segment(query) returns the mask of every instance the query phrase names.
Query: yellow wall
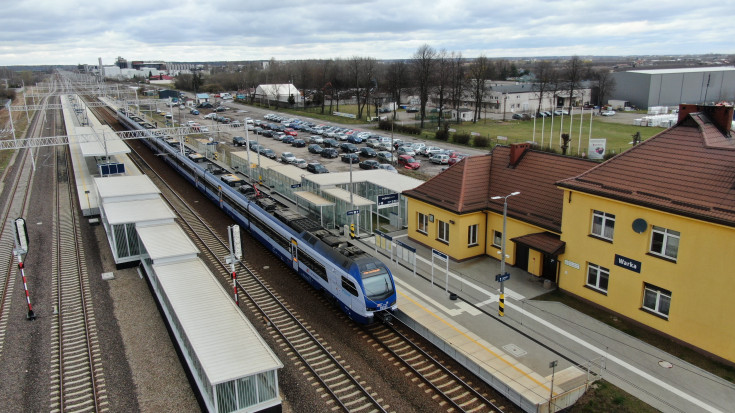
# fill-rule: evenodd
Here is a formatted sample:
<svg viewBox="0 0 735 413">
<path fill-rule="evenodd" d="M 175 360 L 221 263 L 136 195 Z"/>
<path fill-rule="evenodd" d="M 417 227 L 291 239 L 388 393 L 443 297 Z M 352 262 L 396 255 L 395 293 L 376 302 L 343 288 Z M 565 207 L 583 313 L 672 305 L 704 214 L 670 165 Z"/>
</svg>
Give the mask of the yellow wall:
<svg viewBox="0 0 735 413">
<path fill-rule="evenodd" d="M 534 233 L 544 232 L 545 230 L 539 227 L 508 217 L 506 227 L 507 227 L 506 242 L 506 264 L 515 265 L 516 244 L 510 239 Z M 487 254 L 492 257 L 500 260 L 501 252 L 501 245 L 497 246 L 493 245 L 493 237 L 494 231 L 503 232 L 503 217 L 502 213 L 488 212 L 487 239 Z M 529 252 L 529 262 L 528 272 L 534 275 L 540 275 L 542 266 L 543 257 L 541 253 L 531 249 Z"/>
<path fill-rule="evenodd" d="M 408 216 L 407 220 L 409 237 L 421 243 L 444 253 L 456 260 L 461 260 L 485 254 L 485 235 L 484 231 L 485 221 L 485 214 L 480 212 L 462 215 L 458 215 L 451 212 L 411 198 L 407 198 L 407 204 Z M 427 234 L 418 231 L 418 212 L 428 215 L 434 215 L 434 222 L 428 222 Z M 438 224 L 440 220 L 449 223 L 449 244 L 438 240 Z M 477 246 L 468 247 L 468 236 L 469 226 L 478 224 Z"/>
<path fill-rule="evenodd" d="M 735 362 L 735 331 L 732 327 L 732 316 L 735 312 L 735 301 L 732 296 L 735 286 L 732 252 L 735 246 L 735 228 L 722 226 L 578 192 L 573 192 L 569 203 L 570 190 L 565 190 L 562 224 L 562 240 L 566 242 L 566 251 L 561 260 L 559 284 L 561 288 L 728 360 Z M 676 263 L 649 254 L 652 225 L 681 232 Z M 641 310 L 643 297 L 644 282 L 671 291 L 671 302 L 668 320 Z M 593 209 L 616 215 L 613 242 L 607 242 L 590 236 Z M 608 268 L 610 273 L 607 296 L 585 287 L 588 262 Z M 614 260 L 616 254 L 641 262 L 640 274 L 614 264 Z M 632 230 L 632 221 L 642 217 L 649 225 L 640 235 Z M 575 263 L 579 265 L 579 269 L 574 268 Z"/>
</svg>

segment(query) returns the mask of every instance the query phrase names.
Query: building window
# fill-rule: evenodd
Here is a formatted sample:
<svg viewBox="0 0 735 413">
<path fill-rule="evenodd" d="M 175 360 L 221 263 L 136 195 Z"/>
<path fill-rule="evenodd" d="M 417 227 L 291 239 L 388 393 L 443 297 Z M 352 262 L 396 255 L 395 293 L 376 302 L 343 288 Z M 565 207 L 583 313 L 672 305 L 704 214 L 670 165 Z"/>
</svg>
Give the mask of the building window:
<svg viewBox="0 0 735 413">
<path fill-rule="evenodd" d="M 478 225 L 476 224 L 468 227 L 468 246 L 474 246 L 478 245 L 477 239 Z"/>
<path fill-rule="evenodd" d="M 418 213 L 418 216 L 417 231 L 423 233 L 423 234 L 427 234 L 428 228 L 427 224 L 428 222 L 428 216 L 422 213 Z"/>
<path fill-rule="evenodd" d="M 448 243 L 449 243 L 449 223 L 439 220 L 438 223 L 438 240 Z"/>
<path fill-rule="evenodd" d="M 498 231 L 493 231 L 493 246 L 500 248 L 502 247 L 502 232 Z"/>
<path fill-rule="evenodd" d="M 609 275 L 609 270 L 606 268 L 596 265 L 597 264 L 588 263 L 587 286 L 592 288 L 592 289 L 607 293 L 608 289 Z"/>
<path fill-rule="evenodd" d="M 651 242 L 650 253 L 668 258 L 673 260 L 677 260 L 680 236 L 680 232 L 667 229 L 661 227 L 653 226 Z"/>
<path fill-rule="evenodd" d="M 595 210 L 593 213 L 593 217 L 591 233 L 596 236 L 612 241 L 613 237 L 615 220 L 615 215 Z"/>
<path fill-rule="evenodd" d="M 643 308 L 663 317 L 668 318 L 672 293 L 667 290 L 660 288 L 650 284 L 645 284 L 644 287 Z"/>
</svg>

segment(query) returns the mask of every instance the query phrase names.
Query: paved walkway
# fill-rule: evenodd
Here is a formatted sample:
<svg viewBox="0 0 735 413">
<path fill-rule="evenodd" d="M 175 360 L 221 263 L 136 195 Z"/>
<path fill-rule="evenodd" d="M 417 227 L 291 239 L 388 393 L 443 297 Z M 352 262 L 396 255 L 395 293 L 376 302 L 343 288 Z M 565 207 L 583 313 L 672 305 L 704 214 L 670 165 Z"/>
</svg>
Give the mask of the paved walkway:
<svg viewBox="0 0 735 413">
<path fill-rule="evenodd" d="M 445 262 L 435 260 L 432 278 L 431 250 L 409 240 L 405 230 L 389 234 L 396 239 L 417 249 L 416 276 L 411 264 L 396 256 L 401 252 L 395 252 L 390 267 L 394 274 L 399 294 L 399 305 L 420 325 L 434 329 L 450 343 L 456 342 L 449 351 L 460 350 L 464 343 L 476 341 L 472 359 L 514 380 L 521 376 L 519 393 L 533 393 L 529 400 L 548 399 L 550 392 L 551 362 L 556 360 L 554 395 L 584 383 L 586 377 L 580 376 L 588 366 L 593 374 L 598 373 L 606 380 L 662 411 L 679 412 L 735 412 L 735 385 L 557 302 L 536 301 L 532 299 L 549 291 L 540 279 L 514 267 L 505 267 L 512 276 L 505 284 L 506 298 L 506 316 L 501 318 L 497 315 L 499 284 L 494 281 L 494 275 L 499 273 L 499 261 L 488 257 L 480 258 L 460 263 L 449 261 L 447 274 Z M 374 236 L 354 243 L 376 255 Z M 387 251 L 379 250 L 378 255 L 387 263 Z M 450 300 L 449 292 L 458 294 L 459 300 Z"/>
</svg>

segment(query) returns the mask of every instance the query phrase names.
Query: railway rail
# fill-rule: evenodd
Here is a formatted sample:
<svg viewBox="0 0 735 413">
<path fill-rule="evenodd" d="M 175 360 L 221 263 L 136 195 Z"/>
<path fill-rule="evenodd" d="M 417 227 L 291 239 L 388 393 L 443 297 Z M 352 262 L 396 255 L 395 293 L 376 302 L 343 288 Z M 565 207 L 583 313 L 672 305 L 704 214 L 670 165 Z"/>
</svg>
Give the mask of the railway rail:
<svg viewBox="0 0 735 413">
<path fill-rule="evenodd" d="M 311 372 L 340 408 L 345 411 L 384 411 L 390 407 L 369 403 L 359 389 L 363 387 L 359 378 L 350 379 L 349 367 L 337 368 L 343 366 L 305 325 L 271 289 L 247 263 L 242 263 L 246 277 L 238 276 L 240 294 L 247 296 L 249 306 L 263 316 L 263 320 L 291 347 L 291 351 Z M 427 388 L 438 398 L 437 403 L 447 411 L 488 412 L 501 412 L 505 409 L 497 399 L 477 391 L 470 382 L 466 382 L 393 326 L 375 324 L 364 328 L 365 334 L 380 346 L 378 351 L 396 359 L 395 364 L 408 369 L 419 387 Z M 159 178 L 154 178 L 155 173 L 146 166 L 139 165 L 159 186 L 172 207 L 186 223 L 188 233 L 202 251 L 206 251 L 212 261 L 218 264 L 221 281 L 226 285 L 231 278 L 228 266 L 221 259 L 229 254 L 226 242 L 180 199 L 176 192 Z M 330 388 L 329 382 L 348 383 L 347 389 Z M 105 117 L 112 124 L 114 117 L 108 113 Z M 351 398 L 341 399 L 340 394 L 348 394 Z M 174 202 L 168 200 L 173 195 Z M 244 274 L 241 269 L 237 274 Z"/>
<path fill-rule="evenodd" d="M 67 148 L 57 148 L 55 152 L 55 208 L 53 218 L 52 279 L 52 293 L 56 302 L 54 316 L 52 320 L 52 344 L 50 412 L 76 412 L 83 411 L 104 412 L 109 410 L 101 357 L 94 315 L 92 298 L 85 261 L 84 250 L 78 220 L 73 179 L 69 171 L 70 161 Z"/>
</svg>

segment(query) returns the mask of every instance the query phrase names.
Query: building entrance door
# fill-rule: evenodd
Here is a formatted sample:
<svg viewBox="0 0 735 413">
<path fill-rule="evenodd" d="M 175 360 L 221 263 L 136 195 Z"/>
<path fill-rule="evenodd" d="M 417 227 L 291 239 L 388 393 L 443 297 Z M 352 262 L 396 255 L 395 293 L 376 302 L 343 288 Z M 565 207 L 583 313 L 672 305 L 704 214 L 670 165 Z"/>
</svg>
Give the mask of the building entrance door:
<svg viewBox="0 0 735 413">
<path fill-rule="evenodd" d="M 524 245 L 516 244 L 515 252 L 515 267 L 519 268 L 525 271 L 528 271 L 529 249 L 528 247 Z"/>
</svg>

